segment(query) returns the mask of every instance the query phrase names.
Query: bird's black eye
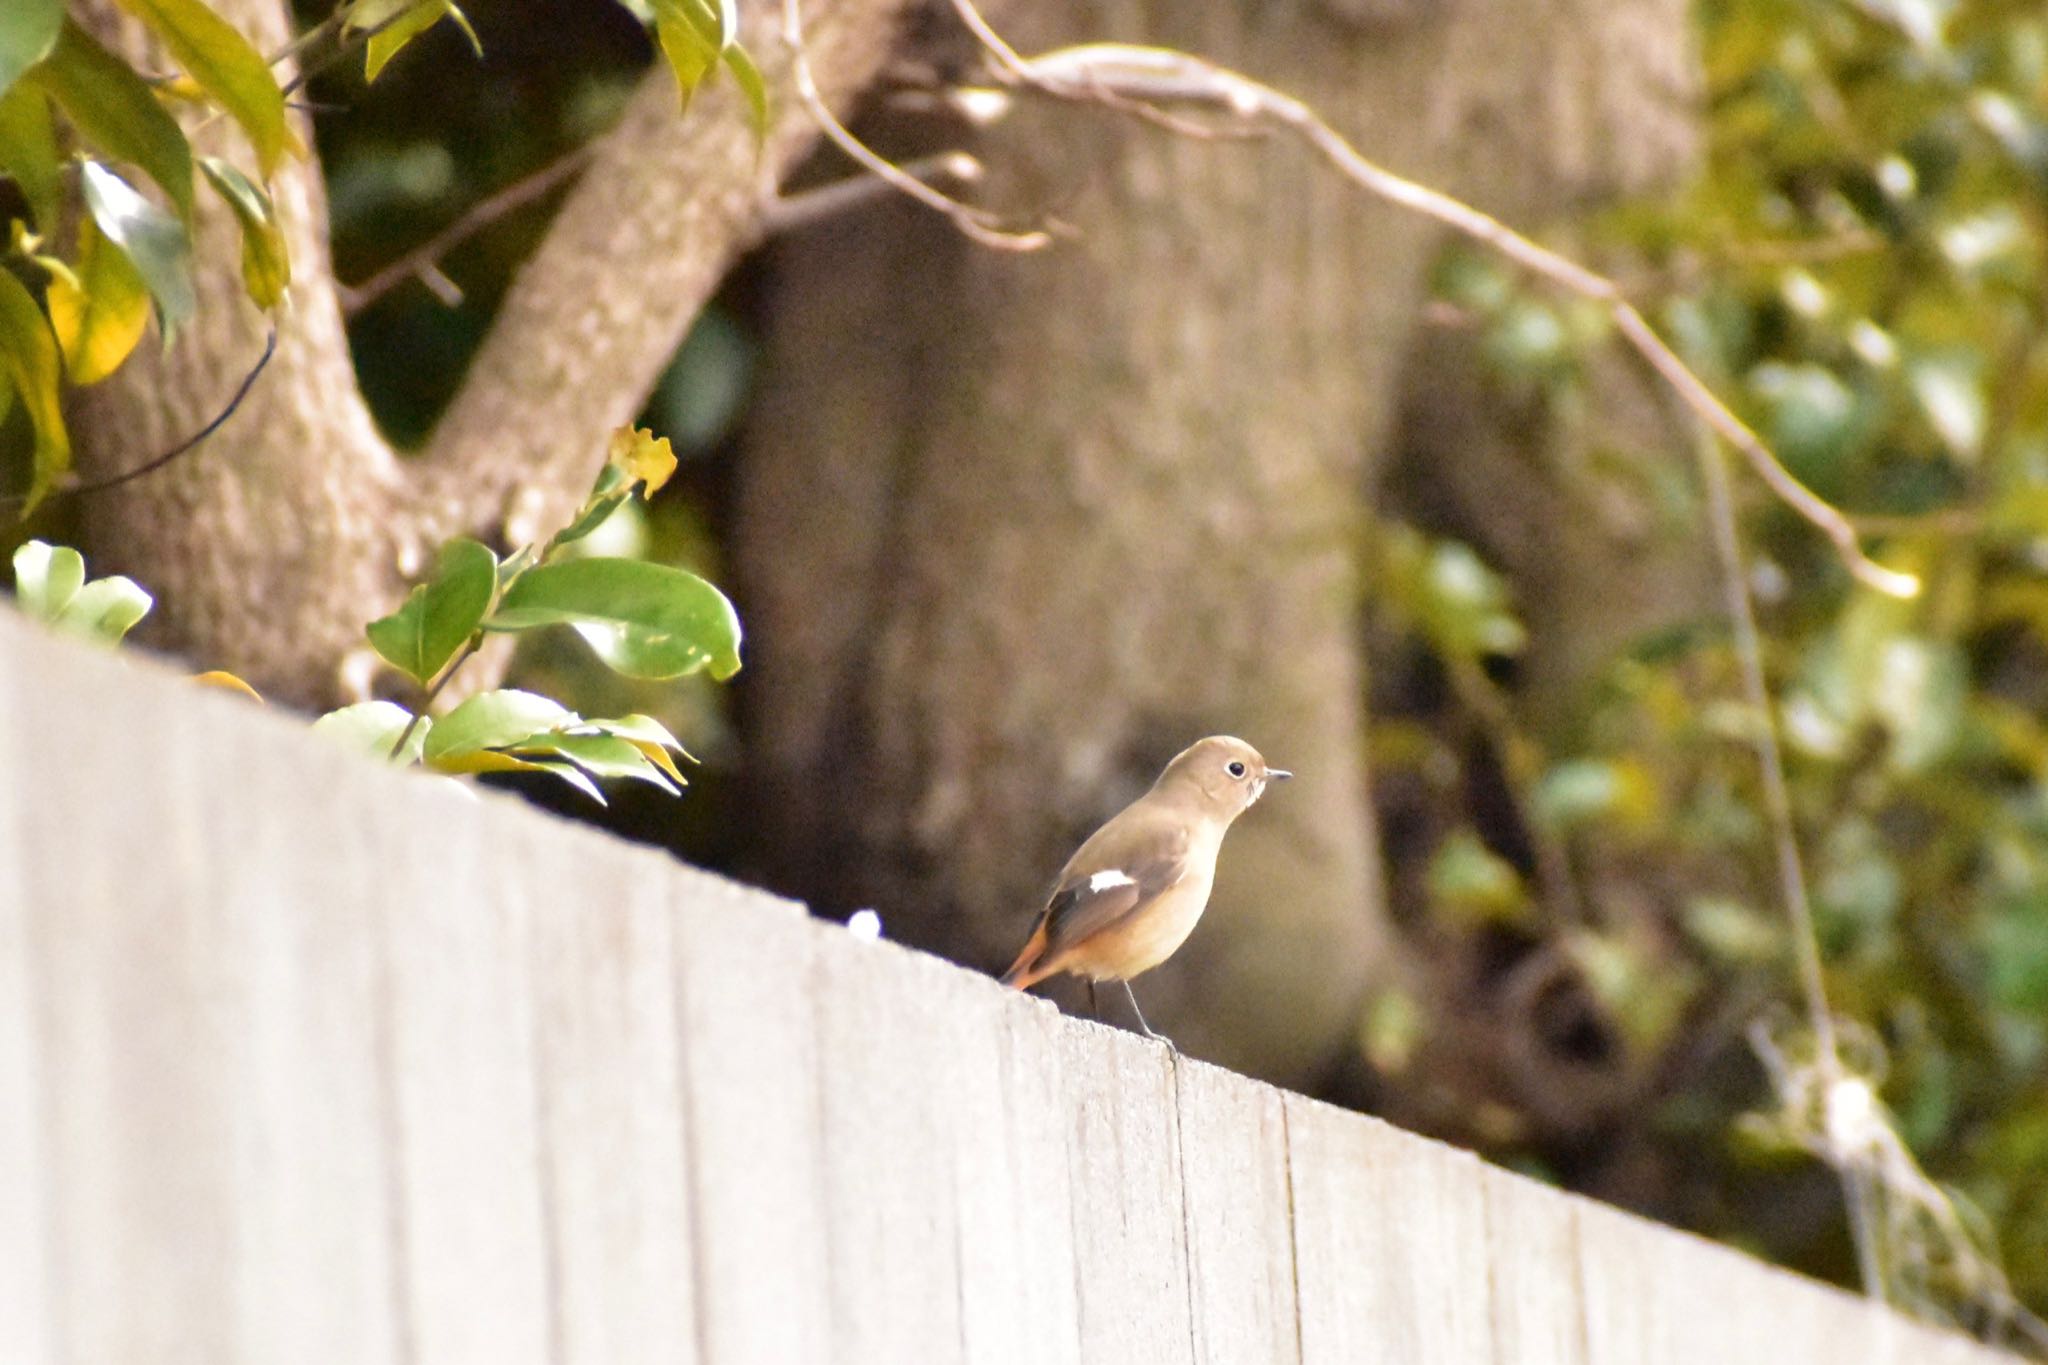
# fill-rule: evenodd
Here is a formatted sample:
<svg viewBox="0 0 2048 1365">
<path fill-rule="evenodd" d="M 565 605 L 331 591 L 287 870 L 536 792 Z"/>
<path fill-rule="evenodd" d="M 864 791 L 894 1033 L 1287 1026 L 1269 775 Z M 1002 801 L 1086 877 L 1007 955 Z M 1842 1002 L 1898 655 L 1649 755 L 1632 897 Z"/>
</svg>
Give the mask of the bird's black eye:
<svg viewBox="0 0 2048 1365">
<path fill-rule="evenodd" d="M 1243 778 L 1246 773 L 1246 765 L 1240 761 L 1233 760 L 1227 766 L 1227 771 L 1232 778 Z"/>
</svg>

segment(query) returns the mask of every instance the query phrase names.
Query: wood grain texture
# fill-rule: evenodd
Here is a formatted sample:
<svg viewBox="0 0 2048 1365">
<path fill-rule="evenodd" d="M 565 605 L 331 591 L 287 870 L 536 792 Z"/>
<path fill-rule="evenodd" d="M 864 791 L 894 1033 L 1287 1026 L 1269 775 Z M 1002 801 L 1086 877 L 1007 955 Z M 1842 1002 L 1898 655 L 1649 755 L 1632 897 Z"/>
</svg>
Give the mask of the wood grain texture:
<svg viewBox="0 0 2048 1365">
<path fill-rule="evenodd" d="M 865 1362 L 1398 1362 L 1602 1365 L 1795 1359 L 1820 1365 L 1986 1365 L 2009 1358 L 1721 1248 L 1485 1167 L 1469 1155 L 1183 1058 L 891 944 L 862 941 L 783 902 L 442 780 L 398 776 L 320 743 L 300 722 L 41 635 L 0 612 L 0 764 L 30 779 L 0 789 L 0 1359 L 11 1365 L 214 1365 Z"/>
</svg>

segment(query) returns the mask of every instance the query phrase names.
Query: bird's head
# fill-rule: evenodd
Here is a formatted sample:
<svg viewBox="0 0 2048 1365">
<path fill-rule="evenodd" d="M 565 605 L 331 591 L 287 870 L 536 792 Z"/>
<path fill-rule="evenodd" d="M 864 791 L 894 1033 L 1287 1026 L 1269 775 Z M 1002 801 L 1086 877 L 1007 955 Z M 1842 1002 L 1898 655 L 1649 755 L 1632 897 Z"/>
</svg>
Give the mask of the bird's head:
<svg viewBox="0 0 2048 1365">
<path fill-rule="evenodd" d="M 1291 772 L 1269 766 L 1256 749 L 1238 738 L 1216 735 L 1198 741 L 1172 759 L 1157 782 L 1156 788 L 1193 804 L 1213 818 L 1229 822 L 1259 799 L 1269 781 L 1291 778 Z"/>
</svg>

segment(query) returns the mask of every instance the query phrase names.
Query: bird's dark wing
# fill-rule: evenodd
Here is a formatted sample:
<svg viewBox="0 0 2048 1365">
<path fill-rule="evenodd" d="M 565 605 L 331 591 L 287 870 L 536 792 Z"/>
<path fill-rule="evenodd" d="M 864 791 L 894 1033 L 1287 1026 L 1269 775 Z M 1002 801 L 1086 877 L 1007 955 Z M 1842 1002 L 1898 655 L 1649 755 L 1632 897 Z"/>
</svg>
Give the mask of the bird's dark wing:
<svg viewBox="0 0 2048 1365">
<path fill-rule="evenodd" d="M 1047 956 L 1104 931 L 1179 881 L 1186 872 L 1187 831 L 1177 825 L 1148 843 L 1147 855 L 1127 866 L 1088 872 L 1069 871 L 1050 897 L 1043 917 Z"/>
</svg>

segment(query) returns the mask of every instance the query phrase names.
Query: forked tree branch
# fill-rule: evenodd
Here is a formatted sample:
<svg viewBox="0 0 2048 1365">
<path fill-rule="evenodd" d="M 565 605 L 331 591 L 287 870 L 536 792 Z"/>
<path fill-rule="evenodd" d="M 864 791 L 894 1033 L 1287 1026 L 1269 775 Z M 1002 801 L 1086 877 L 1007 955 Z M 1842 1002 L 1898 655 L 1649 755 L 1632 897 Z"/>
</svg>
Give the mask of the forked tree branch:
<svg viewBox="0 0 2048 1365">
<path fill-rule="evenodd" d="M 772 92 L 773 125 L 758 147 L 737 94 L 722 80 L 710 81 L 685 119 L 678 120 L 676 87 L 664 69 L 649 73 L 616 128 L 601 140 L 537 249 L 521 269 L 465 382 L 433 436 L 420 469 L 427 503 L 443 510 L 439 530 L 506 522 L 510 538 L 559 518 L 574 502 L 602 454 L 602 434 L 633 417 L 694 318 L 738 256 L 764 233 L 778 179 L 814 143 L 818 129 L 804 106 L 792 97 L 789 53 L 774 40 L 772 0 L 745 6 L 743 32 Z M 838 0 L 810 36 L 807 60 L 820 100 L 844 106 L 875 77 L 891 54 L 909 0 Z"/>
</svg>

